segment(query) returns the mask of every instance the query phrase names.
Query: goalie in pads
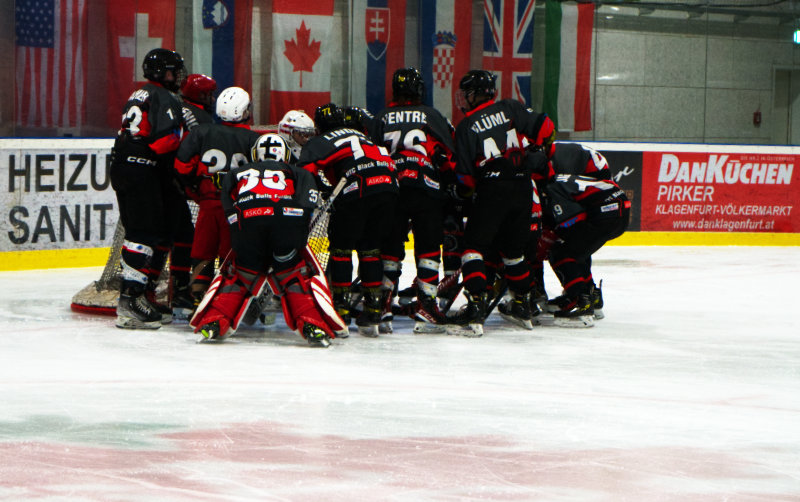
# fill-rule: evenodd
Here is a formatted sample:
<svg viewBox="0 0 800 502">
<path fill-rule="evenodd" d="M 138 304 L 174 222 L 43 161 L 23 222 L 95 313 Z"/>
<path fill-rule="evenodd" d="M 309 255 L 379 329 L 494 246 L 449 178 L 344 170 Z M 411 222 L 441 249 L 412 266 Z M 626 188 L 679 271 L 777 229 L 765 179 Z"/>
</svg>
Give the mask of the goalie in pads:
<svg viewBox="0 0 800 502">
<path fill-rule="evenodd" d="M 222 203 L 231 229 L 232 261 L 221 268 L 189 323 L 207 339 L 222 339 L 235 332 L 251 302 L 261 294 L 267 285 L 280 297 L 286 322 L 313 346 L 328 346 L 336 331 L 345 330 L 346 326 L 333 308 L 327 283 L 314 256 L 306 247 L 309 222 L 318 198 L 314 177 L 308 172 L 286 164 L 290 151 L 284 139 L 276 134 L 266 134 L 258 138 L 250 154 L 254 162 L 231 170 L 222 181 Z"/>
</svg>

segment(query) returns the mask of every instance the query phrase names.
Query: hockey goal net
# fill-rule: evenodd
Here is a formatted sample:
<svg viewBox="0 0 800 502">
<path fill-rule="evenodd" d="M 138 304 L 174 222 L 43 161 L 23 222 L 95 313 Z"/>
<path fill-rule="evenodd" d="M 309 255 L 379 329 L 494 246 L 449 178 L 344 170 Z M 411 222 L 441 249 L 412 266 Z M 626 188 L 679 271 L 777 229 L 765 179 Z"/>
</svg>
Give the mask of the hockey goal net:
<svg viewBox="0 0 800 502">
<path fill-rule="evenodd" d="M 122 224 L 118 223 L 115 231 L 107 261 L 99 278 L 87 285 L 75 294 L 71 301 L 71 310 L 78 312 L 103 315 L 116 315 L 116 309 L 122 277 L 121 252 L 125 233 Z M 312 223 L 309 234 L 309 246 L 315 255 L 321 267 L 325 270 L 329 259 L 327 230 L 330 217 L 330 203 L 323 203 L 317 209 L 312 218 Z M 168 279 L 168 262 L 161 273 L 156 290 L 157 296 L 162 300 L 166 298 Z M 198 209 L 197 205 L 190 201 L 193 220 L 195 222 Z"/>
</svg>

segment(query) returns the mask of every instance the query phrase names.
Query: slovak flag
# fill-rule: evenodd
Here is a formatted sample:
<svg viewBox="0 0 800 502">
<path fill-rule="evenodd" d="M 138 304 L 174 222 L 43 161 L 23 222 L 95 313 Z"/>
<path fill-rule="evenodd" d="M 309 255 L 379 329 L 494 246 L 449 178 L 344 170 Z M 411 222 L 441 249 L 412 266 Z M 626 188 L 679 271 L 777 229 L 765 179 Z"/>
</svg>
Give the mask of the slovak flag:
<svg viewBox="0 0 800 502">
<path fill-rule="evenodd" d="M 527 106 L 531 106 L 531 81 L 533 40 L 534 0 L 484 0 L 484 21 L 483 68 L 497 74 L 498 99 L 512 98 L 521 101 Z"/>
<path fill-rule="evenodd" d="M 252 94 L 251 33 L 253 0 L 193 0 L 193 23 L 194 27 L 192 51 L 192 66 L 187 73 L 198 73 L 210 76 L 216 80 L 218 92 L 228 87 L 235 86 L 243 88 Z"/>
<path fill-rule="evenodd" d="M 108 83 L 106 87 L 108 91 L 107 124 L 116 129 L 120 127 L 123 107 L 134 90 L 143 85 L 146 80 L 143 75 L 142 65 L 145 55 L 153 48 L 175 49 L 175 0 L 139 0 L 135 2 L 115 2 L 107 4 L 108 34 Z"/>
<path fill-rule="evenodd" d="M 438 110 L 455 124 L 463 118 L 463 114 L 455 105 L 455 95 L 461 78 L 470 68 L 472 13 L 472 3 L 455 0 L 428 0 L 420 3 L 419 11 L 420 29 L 420 56 L 421 68 L 426 88 L 426 103 Z"/>
<path fill-rule="evenodd" d="M 273 0 L 273 44 L 269 122 L 276 125 L 286 112 L 292 109 L 300 109 L 312 116 L 315 108 L 330 101 L 331 73 L 331 62 L 333 49 L 332 36 L 333 14 L 334 0 L 301 1 L 293 0 Z"/>
<path fill-rule="evenodd" d="M 386 107 L 392 96 L 391 82 L 394 71 L 404 66 L 406 0 L 354 0 L 352 24 L 356 34 L 353 38 L 352 60 L 354 69 L 351 82 L 353 105 L 363 106 L 374 114 Z"/>
</svg>

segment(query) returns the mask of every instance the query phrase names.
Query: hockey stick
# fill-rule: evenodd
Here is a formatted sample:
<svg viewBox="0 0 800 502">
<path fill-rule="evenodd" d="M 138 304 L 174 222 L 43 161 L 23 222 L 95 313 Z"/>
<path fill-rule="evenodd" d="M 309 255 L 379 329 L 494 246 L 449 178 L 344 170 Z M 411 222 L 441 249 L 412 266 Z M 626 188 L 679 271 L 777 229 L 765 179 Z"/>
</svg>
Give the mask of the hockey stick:
<svg viewBox="0 0 800 502">
<path fill-rule="evenodd" d="M 337 184 L 331 194 L 325 202 L 316 208 L 309 225 L 310 231 L 313 231 L 320 222 L 324 216 L 331 208 L 335 200 L 346 184 L 347 178 L 343 176 Z"/>
</svg>

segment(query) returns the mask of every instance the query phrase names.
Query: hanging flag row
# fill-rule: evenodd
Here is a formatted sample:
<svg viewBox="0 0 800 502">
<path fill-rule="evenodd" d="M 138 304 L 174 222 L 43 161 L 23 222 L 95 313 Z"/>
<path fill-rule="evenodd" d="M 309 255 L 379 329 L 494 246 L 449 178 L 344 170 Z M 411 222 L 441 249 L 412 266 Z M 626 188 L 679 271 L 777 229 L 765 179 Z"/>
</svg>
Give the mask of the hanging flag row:
<svg viewBox="0 0 800 502">
<path fill-rule="evenodd" d="M 192 45 L 185 57 L 192 62 L 189 72 L 207 74 L 216 80 L 220 89 L 234 85 L 253 91 L 253 62 L 269 61 L 269 81 L 256 83 L 270 90 L 267 95 L 250 94 L 269 101 L 268 123 L 276 123 L 287 109 L 301 109 L 311 114 L 316 107 L 331 100 L 331 88 L 344 84 L 348 94 L 341 104 L 362 106 L 377 114 L 391 99 L 391 77 L 395 70 L 416 61 L 426 83 L 426 101 L 456 123 L 463 117 L 454 100 L 460 78 L 471 68 L 481 67 L 497 74 L 498 98 L 513 98 L 550 114 L 561 130 L 591 130 L 591 89 L 594 4 L 545 0 L 545 44 L 544 70 L 544 89 L 540 103 L 531 101 L 535 0 L 484 0 L 478 5 L 483 12 L 473 12 L 474 3 L 457 0 L 428 0 L 412 4 L 404 0 L 353 0 L 350 18 L 344 21 L 334 15 L 334 0 L 299 2 L 295 0 L 272 0 L 271 25 L 261 27 L 261 17 L 255 20 L 258 31 L 254 33 L 254 0 L 192 0 Z M 16 32 L 16 122 L 22 126 L 79 129 L 86 121 L 87 89 L 92 89 L 92 99 L 106 98 L 105 126 L 118 127 L 120 106 L 144 81 L 140 65 L 146 52 L 157 47 L 175 48 L 176 0 L 136 0 L 102 3 L 89 12 L 88 0 L 17 0 L 15 10 Z M 89 70 L 100 66 L 92 53 L 92 47 L 106 47 L 105 92 L 97 92 L 88 83 Z M 407 43 L 407 18 L 418 18 L 418 43 Z M 473 13 L 482 16 L 482 33 L 474 33 Z M 90 30 L 99 16 L 103 17 L 108 31 Z M 257 52 L 271 45 L 271 54 L 263 59 Z M 338 68 L 349 68 L 349 74 L 342 74 Z M 272 39 L 256 39 L 264 33 Z"/>
</svg>

